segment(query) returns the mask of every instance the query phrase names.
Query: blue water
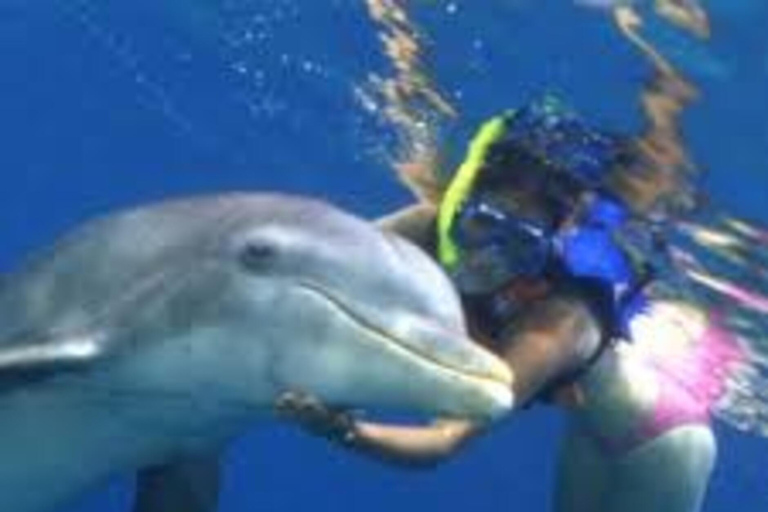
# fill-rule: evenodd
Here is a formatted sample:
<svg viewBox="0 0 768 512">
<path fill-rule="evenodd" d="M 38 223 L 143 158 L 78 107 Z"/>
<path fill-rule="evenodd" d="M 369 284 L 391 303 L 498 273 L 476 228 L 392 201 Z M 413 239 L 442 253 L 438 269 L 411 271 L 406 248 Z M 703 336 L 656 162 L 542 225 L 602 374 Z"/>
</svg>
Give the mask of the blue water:
<svg viewBox="0 0 768 512">
<path fill-rule="evenodd" d="M 372 25 L 367 21 L 361 0 L 267 0 L 0 0 L 0 117 L 2 186 L 0 190 L 0 266 L 10 269 L 23 255 L 79 221 L 111 208 L 172 195 L 229 189 L 284 190 L 322 196 L 363 215 L 376 216 L 408 201 L 408 195 L 392 181 L 385 150 L 393 134 L 362 109 L 352 91 L 370 72 L 386 72 Z M 224 455 L 227 471 L 222 511 L 298 511 L 317 509 L 382 511 L 423 509 L 451 511 L 548 510 L 550 485 L 561 417 L 555 411 L 539 409 L 512 418 L 446 466 L 426 473 L 401 472 L 332 450 L 328 445 L 285 427 L 269 426 L 248 434 Z M 648 69 L 601 16 L 561 0 L 477 1 L 465 0 L 451 16 L 434 2 L 425 2 L 416 15 L 432 35 L 430 59 L 443 90 L 460 95 L 461 119 L 445 138 L 458 145 L 478 121 L 498 109 L 514 105 L 545 89 L 559 91 L 601 123 L 630 132 L 642 123 L 635 95 Z M 707 187 L 715 199 L 735 212 L 768 222 L 768 61 L 768 7 L 760 0 L 711 0 L 714 38 L 704 45 L 660 23 L 651 23 L 656 41 L 702 91 L 702 100 L 685 117 L 685 130 L 695 159 L 708 172 Z M 768 442 L 720 427 L 720 461 L 709 492 L 707 511 L 736 510 L 755 512 L 768 509 L 768 484 L 762 464 L 768 460 Z M 130 498 L 127 481 L 116 481 L 107 491 L 95 494 L 67 512 L 122 511 Z"/>
</svg>

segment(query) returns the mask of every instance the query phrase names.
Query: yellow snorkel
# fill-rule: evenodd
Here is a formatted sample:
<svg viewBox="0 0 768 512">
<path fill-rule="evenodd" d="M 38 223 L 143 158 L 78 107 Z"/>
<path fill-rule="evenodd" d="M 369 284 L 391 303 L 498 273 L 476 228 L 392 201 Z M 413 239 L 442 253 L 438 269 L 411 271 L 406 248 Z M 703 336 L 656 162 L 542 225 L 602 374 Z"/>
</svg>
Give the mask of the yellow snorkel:
<svg viewBox="0 0 768 512">
<path fill-rule="evenodd" d="M 457 214 L 472 190 L 479 172 L 486 160 L 490 147 L 506 133 L 506 124 L 509 114 L 503 114 L 492 118 L 484 123 L 470 142 L 466 158 L 460 166 L 445 192 L 439 208 L 437 219 L 438 257 L 442 265 L 449 270 L 454 268 L 460 259 L 460 250 L 450 233 Z"/>
</svg>

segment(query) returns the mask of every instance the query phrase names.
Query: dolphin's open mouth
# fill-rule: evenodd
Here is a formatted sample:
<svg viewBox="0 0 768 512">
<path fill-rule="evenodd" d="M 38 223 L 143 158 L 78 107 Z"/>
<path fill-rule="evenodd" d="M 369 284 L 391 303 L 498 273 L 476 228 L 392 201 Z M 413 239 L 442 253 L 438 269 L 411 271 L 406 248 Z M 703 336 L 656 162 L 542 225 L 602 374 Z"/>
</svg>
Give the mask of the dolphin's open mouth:
<svg viewBox="0 0 768 512">
<path fill-rule="evenodd" d="M 385 342 L 405 352 L 415 358 L 435 366 L 458 377 L 484 381 L 493 386 L 503 385 L 507 388 L 511 387 L 513 379 L 511 371 L 508 366 L 499 359 L 491 357 L 483 358 L 483 364 L 473 364 L 468 361 L 455 358 L 451 361 L 437 353 L 426 349 L 419 349 L 419 344 L 415 340 L 409 341 L 371 320 L 364 314 L 355 310 L 355 308 L 322 287 L 311 282 L 303 281 L 298 284 L 300 288 L 318 297 L 327 303 L 346 318 L 366 331 L 374 333 Z M 469 339 L 461 333 L 451 334 L 451 338 L 465 338 L 468 345 L 467 350 L 484 350 L 480 346 L 474 347 Z"/>
</svg>

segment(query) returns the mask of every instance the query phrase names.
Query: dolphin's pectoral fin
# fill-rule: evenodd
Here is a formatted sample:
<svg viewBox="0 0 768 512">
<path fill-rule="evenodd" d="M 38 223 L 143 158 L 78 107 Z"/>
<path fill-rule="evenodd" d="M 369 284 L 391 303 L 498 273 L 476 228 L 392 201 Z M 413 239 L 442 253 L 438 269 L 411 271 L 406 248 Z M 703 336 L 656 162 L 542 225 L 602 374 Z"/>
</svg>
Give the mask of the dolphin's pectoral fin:
<svg viewBox="0 0 768 512">
<path fill-rule="evenodd" d="M 39 341 L 32 341 L 22 340 L 0 345 L 0 385 L 12 383 L 17 380 L 28 382 L 29 380 L 40 379 L 65 371 L 70 371 L 84 368 L 106 355 L 108 345 L 104 333 L 94 333 L 53 337 Z"/>
<path fill-rule="evenodd" d="M 188 512 L 216 512 L 218 503 L 220 472 L 218 457 L 208 457 L 178 463 L 171 465 L 161 466 L 145 469 L 139 472 L 137 480 L 137 490 L 133 512 L 167 512 L 171 511 Z"/>
</svg>

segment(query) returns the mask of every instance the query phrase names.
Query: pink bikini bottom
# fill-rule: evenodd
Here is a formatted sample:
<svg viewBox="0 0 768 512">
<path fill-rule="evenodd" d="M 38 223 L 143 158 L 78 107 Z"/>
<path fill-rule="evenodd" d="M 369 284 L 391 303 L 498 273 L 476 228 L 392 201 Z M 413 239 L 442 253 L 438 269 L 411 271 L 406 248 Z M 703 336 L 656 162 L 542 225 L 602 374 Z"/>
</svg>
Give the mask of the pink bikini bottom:
<svg viewBox="0 0 768 512">
<path fill-rule="evenodd" d="M 659 385 L 659 394 L 652 410 L 640 420 L 636 426 L 625 435 L 613 437 L 600 435 L 593 432 L 589 433 L 610 455 L 621 455 L 681 426 L 692 425 L 708 425 L 712 407 L 726 392 L 727 378 L 737 364 L 745 359 L 746 355 L 735 339 L 734 335 L 721 326 L 719 322 L 714 320 L 701 339 L 684 356 L 677 356 L 670 360 L 649 360 L 648 364 L 656 371 Z"/>
</svg>

